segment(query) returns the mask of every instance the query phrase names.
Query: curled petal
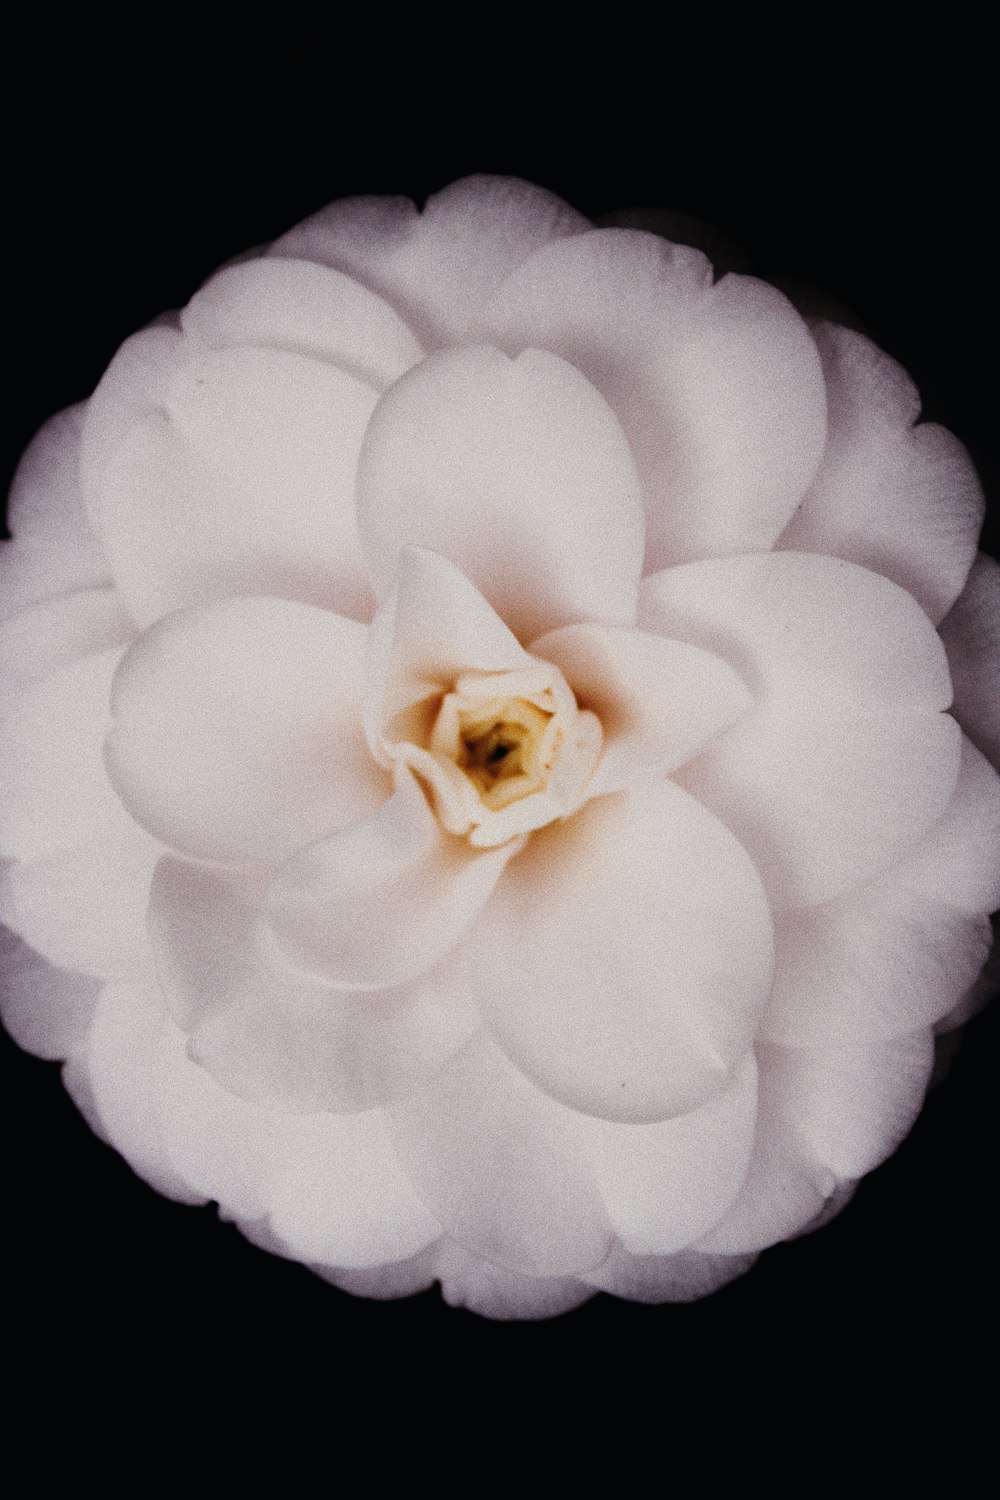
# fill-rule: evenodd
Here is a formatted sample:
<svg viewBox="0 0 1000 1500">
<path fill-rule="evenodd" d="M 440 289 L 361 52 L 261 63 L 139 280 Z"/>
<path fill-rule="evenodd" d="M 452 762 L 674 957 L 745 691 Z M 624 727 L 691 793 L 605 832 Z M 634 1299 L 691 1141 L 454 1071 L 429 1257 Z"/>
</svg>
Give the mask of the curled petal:
<svg viewBox="0 0 1000 1500">
<path fill-rule="evenodd" d="M 421 214 L 407 198 L 352 197 L 333 203 L 277 240 L 267 252 L 272 256 L 294 256 L 338 268 L 379 293 L 399 309 L 430 347 L 460 335 L 481 303 L 516 265 L 540 245 L 589 227 L 582 216 L 548 191 L 516 179 L 481 176 L 466 177 L 429 198 Z"/>
<path fill-rule="evenodd" d="M 997 664 L 1000 659 L 1000 565 L 991 557 L 980 552 L 971 570 L 965 589 L 941 625 L 941 636 L 947 652 L 954 686 L 953 712 L 965 731 L 996 768 L 1000 770 L 1000 692 L 997 688 Z"/>
<path fill-rule="evenodd" d="M 113 721 L 106 747 L 107 768 L 120 796 L 135 818 L 165 844 L 200 859 L 279 861 L 294 849 L 375 809 L 385 796 L 385 781 L 369 755 L 360 727 L 365 629 L 351 620 L 291 600 L 241 599 L 179 612 L 148 630 L 126 656 L 113 684 Z"/>
<path fill-rule="evenodd" d="M 783 549 L 831 554 L 875 570 L 907 589 L 937 624 L 960 593 L 973 560 L 984 508 L 981 486 L 968 453 L 951 433 L 934 423 L 918 424 L 921 401 L 907 372 L 861 333 L 829 323 L 820 323 L 812 328 L 823 365 L 828 404 L 828 441 L 821 466 L 778 544 Z"/>
<path fill-rule="evenodd" d="M 400 550 L 408 543 L 434 550 L 460 567 L 522 640 L 561 624 L 592 619 L 622 624 L 633 623 L 643 544 L 642 511 L 633 461 L 617 418 L 582 374 L 554 355 L 533 348 L 513 360 L 494 348 L 466 347 L 433 355 L 385 393 L 367 429 L 358 475 L 358 512 L 364 550 L 377 591 L 383 595 L 395 580 Z"/>
<path fill-rule="evenodd" d="M 547 634 L 532 643 L 532 654 L 557 664 L 572 687 L 579 704 L 597 713 L 604 736 L 604 752 L 587 792 L 591 797 L 657 780 L 675 770 L 751 708 L 753 700 L 744 682 L 726 662 L 699 648 L 639 631 L 599 625 L 574 625 Z"/>
<path fill-rule="evenodd" d="M 380 989 L 404 983 L 428 971 L 455 943 L 484 906 L 509 858 L 520 847 L 517 841 L 481 852 L 443 832 L 414 776 L 403 770 L 396 793 L 376 813 L 297 853 L 273 877 L 266 898 L 266 922 L 288 963 L 340 988 Z"/>
<path fill-rule="evenodd" d="M 417 339 L 388 304 L 349 277 L 333 269 L 307 261 L 285 258 L 259 258 L 223 269 L 203 286 L 180 316 L 184 332 L 215 348 L 261 345 L 322 360 L 381 391 L 420 359 L 422 351 Z"/>
<path fill-rule="evenodd" d="M 479 1018 L 457 987 L 431 979 L 377 996 L 333 991 L 328 985 L 289 971 L 258 940 L 263 895 L 246 879 L 165 856 L 157 868 L 149 905 L 150 933 L 164 996 L 177 1022 L 189 1035 L 188 1053 L 225 1088 L 261 1106 L 287 1112 L 368 1110 L 421 1084 L 478 1029 Z"/>
<path fill-rule="evenodd" d="M 605 1260 L 613 1241 L 573 1112 L 549 1099 L 523 1077 L 483 1035 L 472 1039 L 424 1088 L 386 1107 L 393 1143 L 409 1176 L 434 1216 L 458 1242 L 487 1261 L 529 1276 L 560 1276 L 595 1268 Z"/>
<path fill-rule="evenodd" d="M 590 232 L 540 249 L 511 274 L 481 311 L 471 332 L 514 353 L 528 345 L 548 348 L 579 367 L 619 414 L 639 467 L 647 521 L 645 572 L 698 557 L 753 551 L 770 547 L 783 530 L 817 469 L 825 438 L 825 397 L 818 353 L 806 326 L 781 292 L 753 278 L 729 274 L 713 286 L 710 263 L 699 252 L 639 231 L 611 229 Z"/>
<path fill-rule="evenodd" d="M 542 1089 L 575 1108 L 608 1120 L 648 1122 L 691 1111 L 727 1086 L 729 1071 L 748 1047 L 769 989 L 771 974 L 771 918 L 757 875 L 745 852 L 719 822 L 673 784 L 593 800 L 572 818 L 534 835 L 457 954 L 469 990 L 501 1047 Z"/>
</svg>

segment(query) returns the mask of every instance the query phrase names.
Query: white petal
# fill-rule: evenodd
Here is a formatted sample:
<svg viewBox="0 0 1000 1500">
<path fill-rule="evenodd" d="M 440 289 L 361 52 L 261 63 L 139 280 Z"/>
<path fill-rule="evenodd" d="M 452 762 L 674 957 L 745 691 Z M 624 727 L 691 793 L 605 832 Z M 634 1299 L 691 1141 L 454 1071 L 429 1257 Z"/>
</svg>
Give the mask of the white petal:
<svg viewBox="0 0 1000 1500">
<path fill-rule="evenodd" d="M 20 696 L 0 725 L 0 779 L 5 791 L 0 807 L 0 855 L 32 860 L 42 858 L 57 850 L 76 847 L 95 837 L 110 818 L 121 817 L 121 811 L 106 774 L 102 756 L 103 738 L 109 721 L 111 681 L 122 654 L 119 648 L 84 658 L 58 671 Z"/>
<path fill-rule="evenodd" d="M 490 1264 L 465 1250 L 452 1239 L 445 1237 L 435 1254 L 435 1268 L 443 1299 L 449 1306 L 466 1310 L 491 1319 L 533 1320 L 558 1316 L 582 1304 L 594 1295 L 594 1289 L 575 1277 L 541 1276 L 524 1276 L 503 1267 Z"/>
<path fill-rule="evenodd" d="M 484 906 L 517 843 L 477 853 L 465 842 L 444 834 L 415 778 L 404 770 L 397 791 L 375 814 L 296 854 L 274 875 L 266 899 L 266 919 L 282 953 L 299 969 L 343 988 L 379 989 L 404 983 L 426 972 L 451 949 Z"/>
<path fill-rule="evenodd" d="M 779 542 L 778 547 L 840 556 L 884 575 L 909 590 L 936 624 L 959 595 L 973 559 L 983 516 L 983 494 L 969 454 L 952 434 L 936 424 L 918 424 L 921 400 L 907 372 L 861 333 L 830 323 L 819 323 L 812 329 L 823 364 L 828 404 L 828 442 L 822 463 L 808 491 Z"/>
<path fill-rule="evenodd" d="M 695 1111 L 656 1124 L 626 1125 L 589 1119 L 588 1130 L 596 1179 L 612 1224 L 626 1251 L 637 1256 L 665 1255 L 684 1248 L 719 1219 L 740 1188 L 747 1170 L 754 1134 L 757 1099 L 757 1067 L 751 1050 L 733 1073 L 733 1084 Z"/>
<path fill-rule="evenodd" d="M 246 1099 L 280 1111 L 364 1111 L 423 1083 L 479 1026 L 478 1016 L 456 987 L 431 980 L 378 995 L 339 992 L 268 963 L 257 938 L 261 902 L 250 881 L 166 857 L 157 868 L 150 904 L 150 929 L 161 984 L 174 1017 L 190 1036 L 189 1053 L 226 1088 Z"/>
<path fill-rule="evenodd" d="M 14 695 L 82 657 L 129 643 L 137 633 L 114 588 L 100 587 L 77 590 L 27 607 L 0 623 L 0 701 L 10 703 Z"/>
<path fill-rule="evenodd" d="M 683 764 L 752 706 L 752 699 L 743 681 L 724 660 L 696 647 L 638 631 L 598 625 L 576 625 L 549 633 L 532 643 L 531 653 L 560 667 L 581 706 L 593 711 L 601 721 L 605 746 L 598 769 L 588 787 L 588 795 L 595 796 L 660 779 Z"/>
<path fill-rule="evenodd" d="M 205 350 L 196 345 L 168 385 L 159 406 L 120 435 L 102 468 L 98 498 L 104 539 L 118 585 L 137 619 L 146 624 L 172 609 L 244 593 L 275 594 L 324 605 L 356 618 L 368 619 L 373 601 L 361 557 L 354 506 L 354 481 L 362 439 L 377 393 L 353 377 L 316 360 L 278 350 L 257 348 Z"/>
<path fill-rule="evenodd" d="M 23 455 L 15 473 L 8 502 L 7 523 L 15 541 L 0 546 L 0 619 L 25 607 L 74 590 L 104 585 L 110 581 L 109 567 L 85 519 L 81 499 L 80 460 L 81 434 L 86 406 L 81 403 L 58 414 L 44 424 Z"/>
<path fill-rule="evenodd" d="M 574 1114 L 549 1099 L 512 1067 L 483 1036 L 458 1053 L 427 1087 L 387 1107 L 394 1145 L 406 1170 L 436 1219 L 467 1249 L 489 1261 L 527 1275 L 564 1275 L 595 1268 L 607 1257 L 612 1238 L 592 1176 Z"/>
<path fill-rule="evenodd" d="M 0 926 L 0 1012 L 4 1026 L 20 1047 L 36 1056 L 52 1060 L 66 1058 L 86 1037 L 96 1005 L 100 986 L 93 978 L 77 972 L 68 972 L 53 967 L 13 932 Z"/>
<path fill-rule="evenodd" d="M 1000 576 L 1000 565 L 991 557 L 980 552 L 972 568 L 964 591 L 941 625 L 941 636 L 947 652 L 954 686 L 953 714 L 979 749 L 1000 769 Z"/>
<path fill-rule="evenodd" d="M 633 623 L 643 544 L 642 513 L 634 464 L 618 420 L 583 376 L 562 360 L 534 348 L 513 361 L 495 349 L 470 346 L 431 356 L 394 386 L 379 402 L 366 434 L 358 474 L 358 512 L 363 546 L 375 587 L 382 595 L 394 582 L 400 549 L 410 542 L 448 557 L 472 580 L 514 632 L 526 640 L 558 625 L 592 619 L 622 624 Z"/>
<path fill-rule="evenodd" d="M 967 740 L 954 797 L 940 820 L 889 873 L 838 899 L 804 910 L 779 913 L 776 922 L 776 965 L 774 989 L 760 1029 L 763 1039 L 806 1046 L 841 1046 L 890 1038 L 932 1024 L 948 1013 L 974 983 L 989 953 L 993 935 L 985 913 L 1000 904 L 1000 873 L 995 854 L 1000 845 L 1000 778 Z"/>
<path fill-rule="evenodd" d="M 695 1251 L 687 1251 L 666 1257 L 637 1257 L 616 1246 L 605 1265 L 582 1278 L 592 1286 L 626 1300 L 647 1304 L 680 1303 L 696 1300 L 710 1294 L 748 1271 L 756 1261 L 756 1255 L 735 1256 L 711 1255 Z"/>
<path fill-rule="evenodd" d="M 465 982 L 498 1042 L 519 1067 L 555 1098 L 605 1119 L 647 1123 L 693 1109 L 726 1087 L 728 1071 L 742 1056 L 753 1034 L 771 982 L 771 918 L 758 878 L 745 852 L 719 822 L 670 782 L 658 786 L 592 801 L 571 818 L 532 837 L 455 956 L 464 966 Z"/>
<path fill-rule="evenodd" d="M 162 842 L 200 859 L 273 861 L 376 808 L 386 795 L 384 778 L 367 751 L 360 724 L 365 628 L 332 613 L 285 599 L 239 599 L 179 612 L 148 630 L 126 656 L 113 684 L 113 722 L 107 745 L 108 771 L 129 811 Z"/>
<path fill-rule="evenodd" d="M 301 257 L 339 268 L 388 298 L 430 345 L 458 337 L 481 302 L 511 269 L 540 245 L 586 228 L 588 221 L 548 191 L 512 178 L 473 176 L 457 181 L 429 199 L 421 215 L 408 199 L 367 197 L 339 200 L 302 223 L 271 245 L 268 255 Z"/>
<path fill-rule="evenodd" d="M 429 1289 L 435 1278 L 434 1265 L 438 1247 L 441 1241 L 434 1241 L 416 1254 L 404 1260 L 364 1269 L 345 1269 L 313 1263 L 309 1268 L 327 1281 L 352 1295 L 378 1300 L 395 1300 L 408 1297 Z"/>
<path fill-rule="evenodd" d="M 422 357 L 423 351 L 411 331 L 387 303 L 341 272 L 307 261 L 278 258 L 259 258 L 221 270 L 201 288 L 180 316 L 182 329 L 213 348 L 258 344 L 321 359 L 382 391 Z"/>
<path fill-rule="evenodd" d="M 572 362 L 598 387 L 622 422 L 638 464 L 647 512 L 646 572 L 698 557 L 769 548 L 784 528 L 817 469 L 825 437 L 825 398 L 819 358 L 808 329 L 780 291 L 749 277 L 728 275 L 713 286 L 709 262 L 698 252 L 639 231 L 609 229 L 587 233 L 543 248 L 520 266 L 484 307 L 470 332 L 513 353 L 527 346 L 544 346 Z"/>
</svg>

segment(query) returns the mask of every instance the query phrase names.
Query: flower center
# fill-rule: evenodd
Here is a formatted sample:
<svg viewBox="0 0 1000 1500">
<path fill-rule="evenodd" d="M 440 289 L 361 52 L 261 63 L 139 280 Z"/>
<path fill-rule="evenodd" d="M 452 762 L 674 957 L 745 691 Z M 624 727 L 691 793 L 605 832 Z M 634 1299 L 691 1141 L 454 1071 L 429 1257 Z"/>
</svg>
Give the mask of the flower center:
<svg viewBox="0 0 1000 1500">
<path fill-rule="evenodd" d="M 409 740 L 394 747 L 394 758 L 417 773 L 445 830 L 468 837 L 475 846 L 494 847 L 567 814 L 578 807 L 601 750 L 602 731 L 595 714 L 581 710 L 558 668 L 541 662 L 522 670 L 495 674 L 464 674 L 428 708 L 429 731 L 422 746 Z"/>
</svg>

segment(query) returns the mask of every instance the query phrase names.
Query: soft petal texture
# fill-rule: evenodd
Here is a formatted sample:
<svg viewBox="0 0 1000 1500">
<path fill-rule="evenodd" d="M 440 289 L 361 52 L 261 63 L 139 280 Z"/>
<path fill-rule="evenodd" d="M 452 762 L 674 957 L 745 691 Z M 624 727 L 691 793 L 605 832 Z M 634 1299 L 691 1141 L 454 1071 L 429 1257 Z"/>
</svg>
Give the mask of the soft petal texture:
<svg viewBox="0 0 1000 1500">
<path fill-rule="evenodd" d="M 433 974 L 426 982 L 377 995 L 338 992 L 280 966 L 258 940 L 262 901 L 252 882 L 164 857 L 157 869 L 149 905 L 150 933 L 164 996 L 176 1021 L 190 1035 L 189 1053 L 226 1088 L 264 1107 L 286 1111 L 365 1110 L 407 1092 L 424 1081 L 479 1028 L 479 1018 L 458 988 Z"/>
<path fill-rule="evenodd" d="M 912 380 L 900 366 L 861 333 L 823 321 L 812 328 L 822 361 L 828 404 L 828 442 L 820 468 L 778 544 L 781 548 L 839 556 L 885 575 L 909 591 L 937 624 L 960 593 L 974 557 L 984 509 L 982 490 L 969 454 L 952 434 L 935 423 L 918 424 L 921 400 Z"/>
<path fill-rule="evenodd" d="M 111 1140 L 141 1174 L 172 1195 L 199 1202 L 213 1197 L 228 1214 L 240 1217 L 269 1216 L 272 1229 L 296 1257 L 354 1266 L 405 1258 L 440 1236 L 440 1228 L 413 1195 L 388 1143 L 378 1111 L 347 1115 L 284 1116 L 258 1109 L 227 1093 L 185 1056 L 183 1033 L 161 1012 L 156 991 L 140 986 L 106 986 L 99 1004 L 86 1060 L 95 1102 Z"/>
<path fill-rule="evenodd" d="M 631 1301 L 652 1304 L 693 1301 L 710 1294 L 748 1271 L 756 1261 L 756 1255 L 713 1255 L 689 1250 L 666 1257 L 639 1257 L 630 1255 L 617 1245 L 605 1265 L 582 1278 L 591 1286 Z"/>
<path fill-rule="evenodd" d="M 699 648 L 639 631 L 596 625 L 577 625 L 550 632 L 532 643 L 531 653 L 557 665 L 572 687 L 579 704 L 597 714 L 603 730 L 604 748 L 600 764 L 588 788 L 588 795 L 595 796 L 658 780 L 675 770 L 750 709 L 753 700 L 744 682 L 726 662 Z"/>
<path fill-rule="evenodd" d="M 380 989 L 401 984 L 426 972 L 450 950 L 487 901 L 517 842 L 481 852 L 443 832 L 414 776 L 402 770 L 396 793 L 373 815 L 298 853 L 277 871 L 266 896 L 266 919 L 281 951 L 295 967 L 342 988 Z"/>
<path fill-rule="evenodd" d="M 0 782 L 4 787 L 4 798 L 0 806 L 0 855 L 31 860 L 45 857 L 56 850 L 74 848 L 97 836 L 108 820 L 122 815 L 102 762 L 102 743 L 109 720 L 111 682 L 123 652 L 119 648 L 86 657 L 54 673 L 18 697 L 0 724 Z"/>
<path fill-rule="evenodd" d="M 410 542 L 446 556 L 467 574 L 514 632 L 526 640 L 558 625 L 593 619 L 622 624 L 633 623 L 642 559 L 642 509 L 634 463 L 617 417 L 579 371 L 548 352 L 532 348 L 513 360 L 494 348 L 470 347 L 434 354 L 396 384 L 380 401 L 366 433 L 358 474 L 358 514 L 363 548 L 376 589 L 383 595 L 394 582 L 400 550 Z"/>
<path fill-rule="evenodd" d="M 480 1035 L 455 1056 L 425 1088 L 387 1107 L 392 1139 L 403 1166 L 436 1219 L 459 1243 L 488 1261 L 528 1275 L 560 1276 L 594 1268 L 604 1262 L 613 1240 L 588 1163 L 584 1139 L 576 1127 L 576 1115 L 548 1098 L 517 1072 L 485 1037 Z"/>
<path fill-rule="evenodd" d="M 804 906 L 835 897 L 888 868 L 945 811 L 958 775 L 961 735 L 953 719 L 939 712 L 950 700 L 950 680 L 942 645 L 920 608 L 901 588 L 851 563 L 790 553 L 700 563 L 667 570 L 643 583 L 642 625 L 717 652 L 740 671 L 758 698 L 758 708 L 682 770 L 680 782 L 728 824 L 751 853 L 776 908 Z"/>
<path fill-rule="evenodd" d="M 76 590 L 109 584 L 110 570 L 87 523 L 81 501 L 80 454 L 85 405 L 80 404 L 63 411 L 45 423 L 26 450 L 15 473 L 8 502 L 7 524 L 17 546 L 3 548 L 0 554 L 0 620 L 25 607 Z"/>
<path fill-rule="evenodd" d="M 291 600 L 243 599 L 177 612 L 146 632 L 124 659 L 113 686 L 113 721 L 107 744 L 107 767 L 120 797 L 136 819 L 165 844 L 199 859 L 277 862 L 301 846 L 374 810 L 386 796 L 386 781 L 370 757 L 360 726 L 365 632 L 356 622 Z"/>
<path fill-rule="evenodd" d="M 940 633 L 947 652 L 954 686 L 953 713 L 978 748 L 1000 769 L 1000 685 L 997 680 L 1000 661 L 1000 565 L 991 557 L 980 552 L 972 568 L 964 591 L 943 622 Z"/>
<path fill-rule="evenodd" d="M 451 688 L 458 676 L 467 671 L 490 673 L 513 671 L 532 663 L 514 635 L 464 574 L 446 559 L 419 547 L 405 546 L 400 553 L 395 585 L 381 604 L 367 636 L 365 716 L 366 732 L 372 753 L 387 766 L 391 761 L 386 745 L 395 717 L 430 695 Z"/>
<path fill-rule="evenodd" d="M 594 1295 L 594 1289 L 574 1277 L 520 1275 L 506 1268 L 480 1260 L 447 1236 L 435 1254 L 435 1273 L 440 1283 L 443 1300 L 451 1307 L 463 1309 L 491 1319 L 509 1319 L 532 1320 L 558 1316 L 582 1304 Z"/>
<path fill-rule="evenodd" d="M 183 331 L 213 348 L 260 345 L 323 360 L 381 391 L 420 359 L 423 351 L 409 328 L 383 300 L 338 271 L 306 261 L 260 257 L 219 271 L 194 297 L 180 316 Z"/>
<path fill-rule="evenodd" d="M 430 347 L 460 335 L 480 305 L 511 270 L 541 244 L 587 229 L 587 220 L 554 195 L 531 184 L 507 178 L 475 176 L 462 179 L 429 198 L 422 214 L 405 198 L 352 197 L 333 203 L 294 228 L 271 245 L 268 255 L 313 260 L 348 273 L 392 302 Z"/>
<path fill-rule="evenodd" d="M 469 989 L 500 1046 L 535 1083 L 567 1104 L 605 1119 L 647 1123 L 691 1110 L 722 1090 L 751 1039 L 771 980 L 771 918 L 759 881 L 746 854 L 720 822 L 678 788 L 665 781 L 661 786 L 592 801 L 573 817 L 534 836 L 509 871 L 457 954 Z"/>
<path fill-rule="evenodd" d="M 244 593 L 274 594 L 320 604 L 362 620 L 369 617 L 373 601 L 361 558 L 354 505 L 354 482 L 362 438 L 377 397 L 374 388 L 322 362 L 282 350 L 243 347 L 213 350 L 194 345 L 170 378 L 155 407 L 143 413 L 111 447 L 94 482 L 102 535 L 118 586 L 136 617 L 145 625 L 172 609 Z"/>
<path fill-rule="evenodd" d="M 1000 845 L 1000 778 L 969 741 L 964 742 L 959 782 L 944 816 L 890 872 L 846 895 L 803 911 L 779 913 L 776 920 L 776 965 L 774 986 L 760 1033 L 767 1040 L 813 1046 L 840 1046 L 889 1038 L 934 1023 L 949 1012 L 975 980 L 988 956 L 993 934 L 985 913 L 1000 905 L 1000 873 L 995 854 Z"/>
<path fill-rule="evenodd" d="M 759 1046 L 760 1110 L 750 1167 L 743 1188 L 721 1220 L 693 1247 L 710 1253 L 739 1254 L 763 1248 L 810 1226 L 837 1190 L 840 1181 L 866 1173 L 892 1152 L 910 1127 L 923 1099 L 933 1057 L 933 1043 L 929 1029 L 889 1041 L 842 1049 L 814 1049 Z"/>
<path fill-rule="evenodd" d="M 0 701 L 8 705 L 15 694 L 84 656 L 129 643 L 135 636 L 135 628 L 115 591 L 110 586 L 77 590 L 28 606 L 0 623 Z"/>
<path fill-rule="evenodd" d="M 589 1118 L 587 1127 L 596 1181 L 613 1226 L 624 1248 L 633 1255 L 660 1256 L 682 1249 L 720 1218 L 743 1182 L 749 1162 L 754 1133 L 757 1098 L 757 1067 L 751 1050 L 734 1071 L 731 1085 L 697 1110 L 657 1124 L 628 1126 Z"/>
<path fill-rule="evenodd" d="M 36 1056 L 51 1060 L 64 1058 L 86 1038 L 96 1005 L 100 987 L 99 982 L 84 974 L 55 969 L 14 933 L 0 926 L 0 1012 L 5 1027 L 20 1047 Z"/>
<path fill-rule="evenodd" d="M 472 334 L 514 353 L 527 346 L 543 346 L 575 364 L 602 393 L 623 424 L 639 468 L 647 516 L 645 572 L 700 557 L 770 548 L 783 530 L 819 466 L 825 437 L 825 397 L 818 353 L 805 325 L 781 292 L 753 278 L 729 275 L 713 286 L 710 265 L 701 253 L 636 230 L 593 231 L 543 248 L 512 273 L 472 326 Z"/>
</svg>

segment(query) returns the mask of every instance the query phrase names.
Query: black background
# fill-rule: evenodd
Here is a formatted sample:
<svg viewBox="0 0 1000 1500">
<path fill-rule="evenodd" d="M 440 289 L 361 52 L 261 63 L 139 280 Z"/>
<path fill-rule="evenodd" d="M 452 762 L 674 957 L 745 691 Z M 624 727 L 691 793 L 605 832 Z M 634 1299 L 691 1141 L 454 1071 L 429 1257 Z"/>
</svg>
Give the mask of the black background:
<svg viewBox="0 0 1000 1500">
<path fill-rule="evenodd" d="M 387 102 L 384 80 L 374 79 L 362 105 L 291 104 L 298 58 L 290 53 L 274 64 L 286 89 L 279 109 L 257 74 L 229 110 L 219 108 L 212 81 L 179 62 L 168 82 L 140 67 L 64 96 L 49 82 L 43 105 L 15 122 L 4 356 L 14 386 L 6 401 L 7 469 L 47 415 L 89 394 L 122 339 L 162 310 L 182 304 L 205 276 L 230 255 L 271 238 L 327 201 L 350 192 L 403 192 L 418 199 L 471 170 L 517 174 L 545 184 L 591 216 L 635 204 L 665 205 L 706 219 L 742 247 L 755 273 L 816 286 L 834 298 L 915 375 L 928 415 L 949 425 L 974 452 L 992 501 L 987 546 L 997 554 L 994 354 L 998 335 L 986 117 L 976 79 L 962 83 L 962 104 L 945 106 L 919 70 L 906 91 L 883 95 L 886 63 L 849 59 L 833 82 L 805 74 L 793 97 L 777 99 L 763 86 L 722 103 L 707 90 L 683 107 L 669 89 L 612 108 L 592 75 L 546 116 L 546 77 L 518 78 L 503 89 L 453 100 L 440 76 Z M 844 1215 L 817 1235 L 767 1253 L 748 1277 L 700 1305 L 652 1309 L 601 1298 L 550 1324 L 500 1326 L 445 1308 L 435 1291 L 404 1303 L 378 1304 L 344 1297 L 301 1269 L 258 1252 L 213 1215 L 163 1201 L 91 1134 L 62 1090 L 57 1067 L 27 1058 L 3 1038 L 7 1344 L 17 1368 L 54 1370 L 94 1350 L 140 1383 L 177 1352 L 224 1384 L 242 1363 L 270 1383 L 304 1361 L 329 1365 L 331 1379 L 414 1380 L 428 1361 L 455 1374 L 588 1361 L 624 1380 L 636 1360 L 668 1358 L 669 1371 L 723 1368 L 735 1378 L 764 1356 L 805 1372 L 838 1365 L 881 1371 L 890 1384 L 907 1370 L 944 1371 L 953 1386 L 995 1303 L 995 1242 L 990 1220 L 997 1027 L 995 1012 L 972 1023 L 949 1076 L 896 1156 L 865 1181 Z M 371 144 L 376 123 L 393 144 Z M 428 126 L 432 104 L 445 118 Z"/>
</svg>

